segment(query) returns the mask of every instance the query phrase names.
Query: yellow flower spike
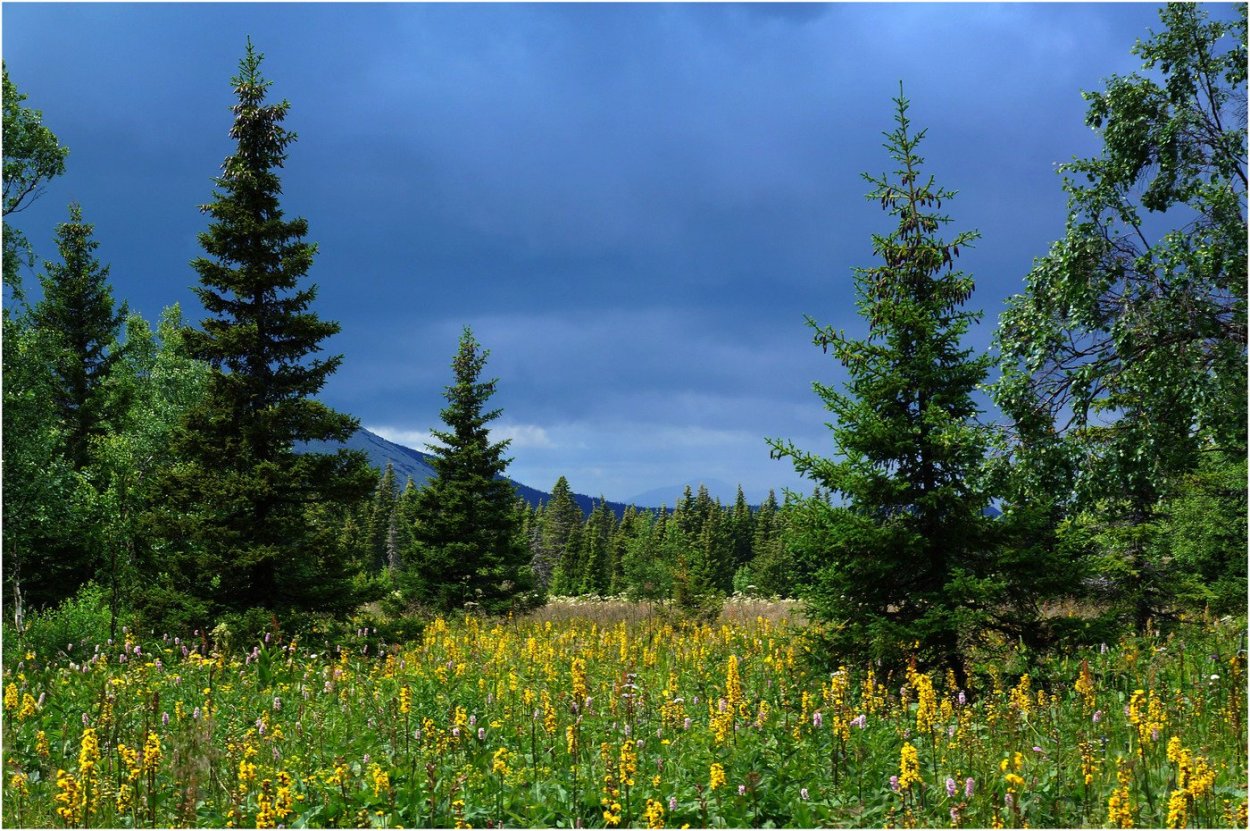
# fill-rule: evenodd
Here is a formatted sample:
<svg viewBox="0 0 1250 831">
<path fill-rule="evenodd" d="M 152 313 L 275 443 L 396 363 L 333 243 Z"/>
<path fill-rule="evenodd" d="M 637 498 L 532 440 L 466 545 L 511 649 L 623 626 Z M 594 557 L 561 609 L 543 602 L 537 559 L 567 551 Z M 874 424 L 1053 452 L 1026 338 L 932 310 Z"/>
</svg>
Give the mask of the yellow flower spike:
<svg viewBox="0 0 1250 831">
<path fill-rule="evenodd" d="M 726 778 L 724 768 L 720 763 L 712 763 L 710 769 L 709 790 L 714 791 L 726 784 Z"/>
<path fill-rule="evenodd" d="M 920 772 L 917 749 L 909 742 L 905 742 L 900 753 L 900 763 L 899 786 L 901 790 L 906 790 L 913 784 L 923 784 Z"/>
<path fill-rule="evenodd" d="M 389 792 L 390 788 L 390 784 L 389 773 L 382 768 L 379 763 L 373 763 L 370 767 L 369 775 L 373 785 L 373 793 L 375 797 L 379 796 L 382 792 Z"/>
<path fill-rule="evenodd" d="M 159 737 L 154 731 L 150 731 L 147 736 L 143 750 L 143 770 L 146 772 L 154 771 L 158 768 L 162 755 L 162 746 Z"/>
<path fill-rule="evenodd" d="M 505 747 L 499 747 L 494 754 L 492 764 L 492 773 L 504 778 L 509 774 L 510 770 L 507 763 L 508 762 L 509 750 Z"/>
<path fill-rule="evenodd" d="M 1095 686 L 1092 674 L 1089 667 L 1088 660 L 1082 660 L 1080 673 L 1075 683 L 1074 687 L 1077 693 L 1081 695 L 1086 708 L 1092 710 L 1095 705 Z"/>
<path fill-rule="evenodd" d="M 1172 790 L 1168 803 L 1167 827 L 1171 829 L 1183 828 L 1187 826 L 1188 819 L 1189 796 L 1183 789 Z"/>
<path fill-rule="evenodd" d="M 570 672 L 571 676 L 571 685 L 573 700 L 579 704 L 585 700 L 589 693 L 586 675 L 586 665 L 584 659 L 576 657 L 572 659 Z"/>
<path fill-rule="evenodd" d="M 664 828 L 664 809 L 661 803 L 648 797 L 644 814 L 649 829 L 660 829 Z"/>
</svg>

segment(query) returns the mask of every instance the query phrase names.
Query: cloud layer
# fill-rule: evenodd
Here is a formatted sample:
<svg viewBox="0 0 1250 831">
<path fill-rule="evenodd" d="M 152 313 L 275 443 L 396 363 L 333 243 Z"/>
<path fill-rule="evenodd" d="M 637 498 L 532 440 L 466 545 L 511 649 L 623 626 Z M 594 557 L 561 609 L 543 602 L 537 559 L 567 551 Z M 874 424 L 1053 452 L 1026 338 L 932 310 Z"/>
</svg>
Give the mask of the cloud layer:
<svg viewBox="0 0 1250 831">
<path fill-rule="evenodd" d="M 852 268 L 872 265 L 871 234 L 888 232 L 891 220 L 866 200 L 862 172 L 883 173 L 892 165 L 881 147 L 902 79 L 915 124 L 930 131 L 921 151 L 941 184 L 958 190 L 951 231 L 978 228 L 984 237 L 960 262 L 979 282 L 974 304 L 988 313 L 968 342 L 984 348 L 1002 303 L 1063 227 L 1064 199 L 1052 163 L 1097 151 L 1079 92 L 1138 65 L 1128 49 L 1158 20 L 1154 8 L 1137 4 L 901 4 L 453 4 L 21 4 L 5 7 L 4 52 L 11 76 L 71 150 L 67 172 L 19 222 L 45 257 L 68 200 L 80 200 L 112 268 L 116 294 L 151 317 L 176 300 L 193 321 L 203 316 L 190 290 L 204 203 L 229 144 L 230 78 L 248 34 L 264 54 L 274 96 L 292 101 L 288 125 L 300 134 L 284 170 L 284 207 L 307 218 L 320 251 L 311 278 L 321 286 L 317 309 L 344 327 L 326 346 L 346 359 L 323 393 L 328 402 L 417 445 L 437 420 L 459 329 L 468 323 L 492 354 L 487 370 L 499 377 L 500 435 L 512 438 L 513 476 L 541 488 L 565 474 L 578 490 L 615 498 L 704 476 L 742 483 L 752 492 L 798 483 L 786 464 L 768 460 L 764 436 L 788 437 L 815 449 L 828 442 L 811 381 L 838 382 L 840 368 L 811 344 L 803 316 L 857 332 Z"/>
</svg>

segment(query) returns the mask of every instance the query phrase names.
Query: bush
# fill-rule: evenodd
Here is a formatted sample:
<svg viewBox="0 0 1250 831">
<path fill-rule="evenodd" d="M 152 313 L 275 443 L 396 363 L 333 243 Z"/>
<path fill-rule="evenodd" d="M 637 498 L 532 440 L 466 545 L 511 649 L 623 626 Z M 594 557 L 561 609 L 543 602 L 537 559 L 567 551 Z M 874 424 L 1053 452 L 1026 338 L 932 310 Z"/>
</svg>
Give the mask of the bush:
<svg viewBox="0 0 1250 831">
<path fill-rule="evenodd" d="M 92 654 L 95 645 L 104 645 L 110 637 L 111 619 L 108 594 L 104 588 L 93 582 L 89 582 L 55 608 L 30 614 L 26 619 L 24 629 L 5 639 L 4 657 L 6 664 L 15 661 L 19 655 L 31 650 L 41 658 L 47 660 L 59 655 L 68 654 L 72 660 Z M 117 623 L 117 631 L 130 622 L 128 618 L 120 618 Z"/>
</svg>

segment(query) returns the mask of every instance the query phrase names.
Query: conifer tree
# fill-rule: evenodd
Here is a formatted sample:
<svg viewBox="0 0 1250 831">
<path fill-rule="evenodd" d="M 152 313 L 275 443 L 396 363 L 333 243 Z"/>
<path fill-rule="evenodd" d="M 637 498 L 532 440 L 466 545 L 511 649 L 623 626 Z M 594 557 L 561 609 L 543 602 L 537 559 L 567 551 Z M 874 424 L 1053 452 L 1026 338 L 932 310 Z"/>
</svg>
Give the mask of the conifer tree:
<svg viewBox="0 0 1250 831">
<path fill-rule="evenodd" d="M 393 465 L 389 460 L 385 469 L 379 477 L 372 501 L 368 510 L 368 538 L 367 543 L 370 571 L 381 571 L 387 567 L 388 559 L 388 543 L 392 535 L 392 522 L 397 500 L 395 474 Z"/>
<path fill-rule="evenodd" d="M 431 431 L 441 444 L 429 446 L 436 475 L 416 495 L 413 540 L 405 581 L 410 599 L 445 613 L 472 603 L 490 615 L 530 605 L 537 598 L 529 554 L 520 537 L 515 488 L 503 475 L 510 460 L 503 455 L 510 441 L 491 443 L 488 425 L 501 411 L 484 409 L 498 381 L 480 379 L 489 352 L 481 350 L 470 329 L 465 327 L 452 363 L 454 383 L 446 388 L 447 407 L 440 412 L 447 429 Z"/>
<path fill-rule="evenodd" d="M 747 502 L 743 489 L 739 484 L 730 520 L 731 569 L 735 571 L 749 562 L 752 557 L 752 540 L 754 529 L 754 517 Z"/>
<path fill-rule="evenodd" d="M 56 241 L 62 263 L 45 262 L 45 274 L 40 276 L 44 297 L 33 309 L 33 321 L 56 346 L 53 364 L 56 408 L 65 430 L 66 455 L 76 469 L 81 470 L 90 463 L 90 445 L 105 435 L 117 412 L 125 408 L 125 403 L 107 393 L 109 373 L 121 354 L 118 341 L 127 312 L 125 308 L 115 309 L 108 280 L 109 267 L 98 262 L 94 253 L 100 244 L 93 239 L 93 226 L 83 221 L 80 205 L 70 204 L 68 221 L 57 226 Z"/>
<path fill-rule="evenodd" d="M 549 575 L 549 580 L 554 581 L 558 570 L 562 579 L 566 570 L 558 568 L 567 555 L 570 538 L 575 527 L 579 526 L 583 519 L 582 512 L 573 498 L 568 482 L 564 476 L 560 476 L 552 489 L 550 500 L 544 505 L 541 521 L 541 548 L 544 573 Z M 552 583 L 554 593 L 565 593 L 565 586 Z"/>
<path fill-rule="evenodd" d="M 196 291 L 209 316 L 185 334 L 190 352 L 212 366 L 207 396 L 188 416 L 174 443 L 182 461 L 168 470 L 165 526 L 180 555 L 169 575 L 199 602 L 188 609 L 193 615 L 245 609 L 342 611 L 354 604 L 349 569 L 337 530 L 326 522 L 308 523 L 309 510 L 331 506 L 356 508 L 377 479 L 360 454 L 341 450 L 337 454 L 296 453 L 296 441 L 345 441 L 357 428 L 357 421 L 312 399 L 339 365 L 342 357 L 311 358 L 340 327 L 311 311 L 317 286 L 303 283 L 317 248 L 306 240 L 307 220 L 286 218 L 278 201 L 282 191 L 278 173 L 296 136 L 282 126 L 290 103 L 265 103 L 270 82 L 260 72 L 262 57 L 249 42 L 232 85 L 237 96 L 230 135 L 237 147 L 224 162 L 212 203 L 201 208 L 212 220 L 199 239 L 206 255 L 191 262 L 201 279 Z"/>
<path fill-rule="evenodd" d="M 587 520 L 585 541 L 587 550 L 586 575 L 582 592 L 603 596 L 608 593 L 612 577 L 612 564 L 611 539 L 615 524 L 614 514 L 607 508 L 605 498 L 601 495 Z"/>
<path fill-rule="evenodd" d="M 829 636 L 835 659 L 877 658 L 896 665 L 918 644 L 918 659 L 927 666 L 943 664 L 964 679 L 962 632 L 979 623 L 986 610 L 987 522 L 982 513 L 989 500 L 974 482 L 987 446 L 972 393 L 985 376 L 990 359 L 960 347 L 960 339 L 978 315 L 961 309 L 973 292 L 973 279 L 954 268 L 954 259 L 978 234 L 963 231 L 948 242 L 937 235 L 949 219 L 938 211 L 954 194 L 921 173 L 922 158 L 916 152 L 925 131 L 914 131 L 907 116 L 908 102 L 900 93 L 896 103 L 896 126 L 884 145 L 897 165 L 893 177 L 864 175 L 874 188 L 868 196 L 899 222 L 891 234 L 873 236 L 873 248 L 883 264 L 855 271 L 858 308 L 868 324 L 867 338 L 858 340 L 808 319 L 817 345 L 832 351 L 851 377 L 844 393 L 817 382 L 816 389 L 835 418 L 832 441 L 840 459 L 828 459 L 781 441 L 771 440 L 774 457 L 790 457 L 799 473 L 846 499 L 840 507 L 813 496 L 791 546 L 823 551 L 824 561 L 808 596 L 810 615 L 835 624 Z"/>
</svg>

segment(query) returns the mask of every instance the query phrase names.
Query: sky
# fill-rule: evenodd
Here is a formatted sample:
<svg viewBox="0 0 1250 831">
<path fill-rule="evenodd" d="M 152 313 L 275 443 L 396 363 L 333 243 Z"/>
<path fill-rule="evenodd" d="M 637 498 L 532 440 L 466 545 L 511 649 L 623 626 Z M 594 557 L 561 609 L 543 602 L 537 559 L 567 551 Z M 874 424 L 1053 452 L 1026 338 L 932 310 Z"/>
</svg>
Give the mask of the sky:
<svg viewBox="0 0 1250 831">
<path fill-rule="evenodd" d="M 115 293 L 150 320 L 177 301 L 190 321 L 203 319 L 191 267 L 221 161 L 230 153 L 231 83 L 248 36 L 263 55 L 272 98 L 291 101 L 286 126 L 299 134 L 283 170 L 283 210 L 306 218 L 319 253 L 307 279 L 320 287 L 315 311 L 343 327 L 324 347 L 345 360 L 320 397 L 387 438 L 421 449 L 438 420 L 460 331 L 467 324 L 490 354 L 485 373 L 498 379 L 496 436 L 511 438 L 509 476 L 545 491 L 563 474 L 575 491 L 625 502 L 644 492 L 701 482 L 758 500 L 772 488 L 811 491 L 787 461 L 770 460 L 766 437 L 783 438 L 826 456 L 835 452 L 813 381 L 838 385 L 846 372 L 812 343 L 805 315 L 860 336 L 867 330 L 855 307 L 853 269 L 875 265 L 870 238 L 893 227 L 861 175 L 893 169 L 882 145 L 902 82 L 914 126 L 928 130 L 919 150 L 939 185 L 955 190 L 947 233 L 976 229 L 982 238 L 958 260 L 978 285 L 969 306 L 986 313 L 965 343 L 985 350 L 1006 298 L 1022 291 L 1029 267 L 1062 234 L 1066 208 L 1056 164 L 1100 150 L 1080 94 L 1141 66 L 1129 49 L 1159 25 L 1156 4 L 335 4 L 78 4 L 5 2 L 0 16 L 3 56 L 11 78 L 70 151 L 66 170 L 16 221 L 44 260 L 55 256 L 52 232 L 75 200 L 94 229 Z"/>
</svg>

